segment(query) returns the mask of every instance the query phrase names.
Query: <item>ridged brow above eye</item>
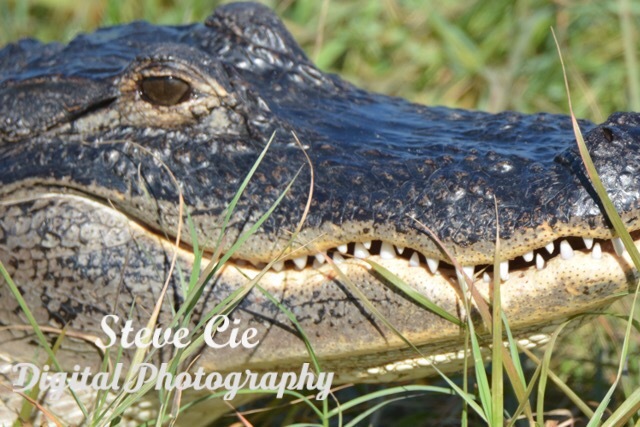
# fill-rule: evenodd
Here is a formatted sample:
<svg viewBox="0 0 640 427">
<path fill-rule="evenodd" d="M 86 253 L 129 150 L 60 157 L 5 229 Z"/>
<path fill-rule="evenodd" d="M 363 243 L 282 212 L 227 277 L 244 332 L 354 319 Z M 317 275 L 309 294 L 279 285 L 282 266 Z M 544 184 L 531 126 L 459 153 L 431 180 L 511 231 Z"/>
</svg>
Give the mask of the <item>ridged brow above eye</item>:
<svg viewBox="0 0 640 427">
<path fill-rule="evenodd" d="M 139 84 L 139 89 L 143 99 L 148 102 L 156 105 L 167 106 L 172 106 L 187 101 L 191 95 L 191 85 L 182 79 L 172 76 L 151 76 L 142 78 Z"/>
</svg>

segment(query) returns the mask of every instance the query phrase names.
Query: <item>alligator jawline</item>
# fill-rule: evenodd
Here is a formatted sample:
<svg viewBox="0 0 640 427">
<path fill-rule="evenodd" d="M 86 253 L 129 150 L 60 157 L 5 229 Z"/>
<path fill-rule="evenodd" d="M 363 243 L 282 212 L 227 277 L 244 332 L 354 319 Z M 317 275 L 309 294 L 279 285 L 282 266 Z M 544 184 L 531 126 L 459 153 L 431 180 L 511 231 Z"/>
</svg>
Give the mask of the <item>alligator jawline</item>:
<svg viewBox="0 0 640 427">
<path fill-rule="evenodd" d="M 311 269 L 318 269 L 327 264 L 329 259 L 338 266 L 348 260 L 366 260 L 370 258 L 375 261 L 394 259 L 405 260 L 407 269 L 421 268 L 428 271 L 433 275 L 441 275 L 456 278 L 455 268 L 451 263 L 432 258 L 410 248 L 403 248 L 378 240 L 364 242 L 352 242 L 311 255 L 304 255 L 271 263 L 271 269 L 277 272 L 285 270 L 291 273 Z M 540 271 L 546 268 L 551 259 L 570 260 L 578 253 L 589 255 L 593 262 L 601 260 L 604 253 L 619 258 L 627 253 L 620 238 L 606 239 L 597 239 L 581 237 L 563 237 L 553 241 L 543 247 L 537 248 L 513 259 L 501 262 L 500 273 L 503 282 L 509 281 L 509 275 L 531 268 Z M 476 276 L 486 283 L 492 282 L 493 272 L 493 265 L 461 266 L 468 277 Z M 240 267 L 247 268 L 264 269 L 268 263 L 247 260 L 239 258 L 231 258 L 231 262 Z M 635 245 L 640 245 L 640 230 L 630 232 Z"/>
</svg>

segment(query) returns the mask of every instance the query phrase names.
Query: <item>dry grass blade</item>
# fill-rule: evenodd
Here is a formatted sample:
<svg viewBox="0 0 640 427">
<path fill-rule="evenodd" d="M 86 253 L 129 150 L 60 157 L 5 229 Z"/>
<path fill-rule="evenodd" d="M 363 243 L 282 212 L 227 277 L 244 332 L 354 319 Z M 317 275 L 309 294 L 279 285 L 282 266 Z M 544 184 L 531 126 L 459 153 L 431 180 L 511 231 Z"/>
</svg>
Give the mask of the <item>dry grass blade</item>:
<svg viewBox="0 0 640 427">
<path fill-rule="evenodd" d="M 14 392 L 17 393 L 24 399 L 40 411 L 50 423 L 52 423 L 57 427 L 63 427 L 63 425 L 45 406 L 41 405 L 39 401 L 24 393 L 21 392 Z M 22 418 L 18 418 L 13 425 L 16 427 L 23 427 L 29 424 L 23 424 Z M 3 385 L 0 385 L 0 388 L 5 388 L 8 393 L 14 393 L 13 390 Z"/>
<path fill-rule="evenodd" d="M 133 143 L 140 151 L 153 157 L 158 163 L 168 174 L 178 194 L 178 217 L 176 235 L 174 240 L 175 246 L 171 259 L 165 282 L 157 300 L 147 323 L 146 328 L 152 332 L 144 337 L 141 341 L 145 344 L 150 344 L 153 335 L 165 296 L 171 282 L 174 269 L 176 265 L 178 254 L 178 250 L 181 240 L 183 223 L 184 205 L 184 201 L 181 187 L 173 173 L 164 161 L 158 156 L 147 148 L 139 144 Z M 131 383 L 137 378 L 138 372 L 136 369 L 143 361 L 150 347 L 144 345 L 137 348 L 131 361 L 130 367 L 125 379 L 125 384 Z M 119 401 L 124 398 L 124 394 L 122 393 L 117 396 L 115 405 L 118 405 Z M 140 176 L 140 183 L 144 183 L 144 179 Z M 143 184 L 142 189 L 147 188 Z"/>
<path fill-rule="evenodd" d="M 411 216 L 414 221 L 422 227 L 446 255 L 450 262 L 455 268 L 460 276 L 464 277 L 467 287 L 486 327 L 490 330 L 492 326 L 492 317 L 487 303 L 474 286 L 472 279 L 467 276 L 462 267 L 444 244 L 432 230 L 424 224 Z M 461 300 L 467 304 L 469 300 L 464 289 L 457 288 Z M 471 311 L 467 305 L 466 309 L 469 314 Z"/>
<path fill-rule="evenodd" d="M 511 385 L 519 403 L 519 408 L 523 409 L 527 418 L 533 424 L 534 422 L 530 403 L 528 399 L 530 394 L 527 390 L 528 388 L 525 379 L 522 366 L 520 362 L 518 351 L 518 345 L 512 335 L 504 312 L 501 312 L 502 320 L 507 338 L 508 348 L 502 347 L 502 358 L 503 366 L 508 376 Z M 532 377 L 529 382 L 536 381 Z"/>
</svg>

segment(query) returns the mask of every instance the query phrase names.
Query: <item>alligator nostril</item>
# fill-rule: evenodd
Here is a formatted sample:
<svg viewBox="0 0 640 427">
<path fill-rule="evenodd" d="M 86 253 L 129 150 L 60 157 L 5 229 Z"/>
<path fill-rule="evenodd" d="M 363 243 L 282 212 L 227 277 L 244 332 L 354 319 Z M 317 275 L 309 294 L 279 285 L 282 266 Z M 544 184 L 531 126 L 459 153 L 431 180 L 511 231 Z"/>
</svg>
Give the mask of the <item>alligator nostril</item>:
<svg viewBox="0 0 640 427">
<path fill-rule="evenodd" d="M 612 142 L 614 139 L 613 131 L 609 128 L 607 127 L 602 127 L 602 130 L 603 134 L 607 140 L 608 142 Z"/>
</svg>

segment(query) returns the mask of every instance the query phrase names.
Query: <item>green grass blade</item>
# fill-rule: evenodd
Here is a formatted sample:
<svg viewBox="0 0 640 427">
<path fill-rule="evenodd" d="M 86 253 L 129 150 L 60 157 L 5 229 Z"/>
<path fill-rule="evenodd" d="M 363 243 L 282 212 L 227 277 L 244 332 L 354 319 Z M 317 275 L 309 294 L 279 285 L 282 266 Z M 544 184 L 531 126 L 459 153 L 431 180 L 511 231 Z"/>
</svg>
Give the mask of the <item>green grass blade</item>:
<svg viewBox="0 0 640 427">
<path fill-rule="evenodd" d="M 547 375 L 554 383 L 576 406 L 587 418 L 592 418 L 595 412 L 565 383 L 552 371 L 548 371 Z M 526 354 L 528 358 L 538 365 L 542 365 L 542 363 L 531 351 L 522 346 L 521 351 Z"/>
<path fill-rule="evenodd" d="M 334 417 L 341 411 L 346 411 L 354 408 L 360 405 L 368 403 L 370 401 L 403 393 L 436 393 L 452 395 L 457 393 L 453 390 L 445 387 L 422 385 L 407 385 L 403 386 L 391 387 L 366 394 L 366 395 L 356 397 L 343 404 L 341 404 L 339 408 L 335 408 L 328 413 L 329 417 Z M 470 397 L 473 402 L 472 396 L 468 396 Z"/>
<path fill-rule="evenodd" d="M 598 174 L 589 152 L 587 148 L 573 110 L 569 85 L 565 70 L 564 64 L 557 40 L 553 32 L 563 71 L 566 90 L 573 128 L 580 154 L 591 182 L 605 210 L 607 218 L 613 226 L 617 235 L 619 236 L 631 258 L 636 269 L 640 269 L 640 253 L 636 247 L 620 216 L 616 210 Z M 637 304 L 639 290 L 638 283 L 636 283 L 632 307 L 627 324 L 616 378 L 596 410 L 594 415 L 588 425 L 593 426 L 599 424 L 621 377 L 625 362 L 627 358 L 631 333 L 633 313 Z"/>
<path fill-rule="evenodd" d="M 408 346 L 419 355 L 424 356 L 421 351 L 400 332 L 376 307 L 356 285 L 342 272 L 338 266 L 329 259 L 329 261 L 341 282 L 375 318 L 380 320 L 383 323 Z"/>
<path fill-rule="evenodd" d="M 458 318 L 452 315 L 434 303 L 422 294 L 410 286 L 404 281 L 384 267 L 377 263 L 368 259 L 363 261 L 365 261 L 379 274 L 387 281 L 393 285 L 409 297 L 420 304 L 427 309 L 452 323 L 461 326 L 465 325 Z"/>
<path fill-rule="evenodd" d="M 249 230 L 239 236 L 231 247 L 220 259 L 217 263 L 217 267 L 212 270 L 207 276 L 202 278 L 200 285 L 197 290 L 187 297 L 176 315 L 178 318 L 184 316 L 185 312 L 192 310 L 196 303 L 203 289 L 204 283 L 208 282 L 219 267 L 223 265 L 233 256 L 234 252 L 248 240 L 262 225 L 273 212 L 288 192 L 302 170 L 300 168 L 292 180 L 265 213 L 251 226 Z M 169 327 L 173 326 L 175 323 L 171 323 Z"/>
<path fill-rule="evenodd" d="M 215 246 L 218 247 L 221 245 L 224 234 L 224 230 L 226 230 L 232 214 L 239 200 L 255 172 L 261 163 L 275 137 L 275 131 L 271 136 L 267 143 L 247 174 L 246 175 L 240 187 L 229 204 L 224 218 L 221 225 L 221 231 Z"/>
<path fill-rule="evenodd" d="M 485 410 L 474 400 L 474 396 L 462 389 L 456 384 L 447 376 L 434 365 L 434 368 L 438 373 L 448 384 L 455 392 L 458 396 L 462 398 L 465 404 L 472 408 L 476 413 L 485 423 L 489 424 L 487 414 Z M 466 386 L 466 380 L 465 383 L 465 388 Z"/>
<path fill-rule="evenodd" d="M 36 335 L 39 344 L 45 351 L 55 367 L 59 371 L 63 371 L 61 366 L 47 340 L 22 295 L 5 268 L 2 262 L 0 260 L 0 274 L 4 279 L 8 286 L 10 291 L 18 303 L 22 311 Z M 70 388 L 71 393 L 78 406 L 82 412 L 84 417 L 88 419 L 88 413 L 85 407 L 80 400 L 74 390 Z"/>
<path fill-rule="evenodd" d="M 501 313 L 505 332 L 507 337 L 508 349 L 502 349 L 509 352 L 509 356 L 503 356 L 503 365 L 508 375 L 510 383 L 519 402 L 519 406 L 522 406 L 527 417 L 533 425 L 533 417 L 530 403 L 529 402 L 529 393 L 527 393 L 527 381 L 525 380 L 524 371 L 519 357 L 518 344 L 514 339 L 505 314 Z M 531 381 L 536 381 L 532 379 Z"/>
<path fill-rule="evenodd" d="M 493 421 L 492 398 L 488 377 L 484 365 L 484 359 L 478 339 L 475 330 L 471 316 L 467 316 L 467 321 L 471 342 L 471 348 L 474 361 L 475 377 L 477 384 L 480 400 L 489 425 L 496 425 Z"/>
<path fill-rule="evenodd" d="M 268 299 L 275 305 L 279 308 L 280 311 L 284 313 L 287 317 L 294 325 L 297 331 L 300 333 L 314 365 L 316 372 L 320 372 L 321 368 L 317 356 L 310 343 L 310 341 L 304 330 L 293 313 L 289 309 L 283 305 L 267 291 L 263 287 L 256 283 L 256 288 Z"/>
<path fill-rule="evenodd" d="M 492 306 L 492 355 L 491 400 L 492 418 L 493 425 L 503 425 L 504 394 L 503 373 L 503 352 L 504 348 L 502 335 L 502 323 L 501 296 L 500 292 L 501 288 L 501 280 L 498 274 L 494 273 L 499 271 L 500 263 L 500 228 L 497 203 L 494 197 L 495 206 L 496 224 L 494 263 L 493 291 Z"/>
<path fill-rule="evenodd" d="M 607 419 L 602 425 L 604 427 L 620 426 L 638 417 L 638 411 L 640 411 L 640 388 L 638 388 L 628 397 L 625 400 Z"/>
<path fill-rule="evenodd" d="M 564 322 L 558 326 L 552 335 L 547 345 L 541 366 L 541 375 L 538 383 L 537 404 L 537 424 L 541 426 L 545 425 L 544 420 L 544 403 L 545 405 L 544 397 L 546 389 L 547 380 L 549 376 L 550 368 L 549 369 L 552 354 L 555 343 L 560 333 L 569 322 Z"/>
</svg>

